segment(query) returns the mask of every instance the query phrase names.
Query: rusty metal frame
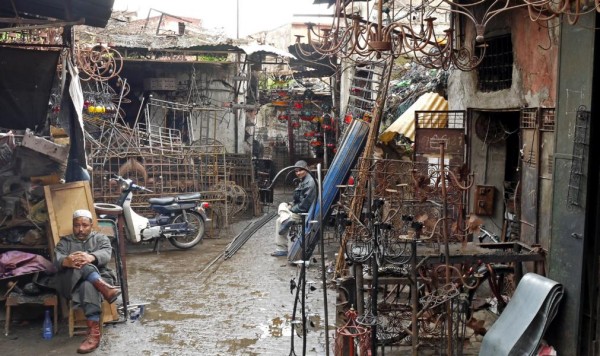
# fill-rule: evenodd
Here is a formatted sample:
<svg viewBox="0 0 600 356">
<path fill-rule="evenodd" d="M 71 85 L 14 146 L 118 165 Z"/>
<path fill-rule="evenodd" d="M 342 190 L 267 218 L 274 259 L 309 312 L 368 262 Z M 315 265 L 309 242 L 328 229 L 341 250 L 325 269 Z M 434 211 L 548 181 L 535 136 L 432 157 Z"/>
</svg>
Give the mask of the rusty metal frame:
<svg viewBox="0 0 600 356">
<path fill-rule="evenodd" d="M 228 190 L 233 183 L 228 183 L 231 169 L 226 157 L 225 149 L 221 144 L 184 145 L 177 130 L 158 127 L 149 129 L 144 124 L 139 124 L 133 129 L 111 121 L 89 118 L 85 118 L 87 139 L 92 167 L 92 191 L 96 202 L 114 203 L 119 195 L 119 188 L 109 181 L 113 174 L 125 175 L 152 190 L 152 193 L 141 193 L 134 196 L 132 206 L 142 214 L 150 214 L 146 202 L 148 198 L 162 196 L 171 196 L 188 192 L 201 192 L 204 199 L 220 209 L 226 225 L 232 212 L 227 205 L 232 200 L 228 198 Z"/>
</svg>

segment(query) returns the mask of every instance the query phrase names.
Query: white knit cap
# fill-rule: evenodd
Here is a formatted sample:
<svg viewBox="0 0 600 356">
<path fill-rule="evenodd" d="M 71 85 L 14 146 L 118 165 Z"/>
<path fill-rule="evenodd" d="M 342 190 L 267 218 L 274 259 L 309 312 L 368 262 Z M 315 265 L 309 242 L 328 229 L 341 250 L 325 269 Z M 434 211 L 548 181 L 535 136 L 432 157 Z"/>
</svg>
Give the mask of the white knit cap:
<svg viewBox="0 0 600 356">
<path fill-rule="evenodd" d="M 86 217 L 90 219 L 93 219 L 90 211 L 85 209 L 78 209 L 80 210 L 76 210 L 73 214 L 73 219 L 81 217 Z"/>
</svg>

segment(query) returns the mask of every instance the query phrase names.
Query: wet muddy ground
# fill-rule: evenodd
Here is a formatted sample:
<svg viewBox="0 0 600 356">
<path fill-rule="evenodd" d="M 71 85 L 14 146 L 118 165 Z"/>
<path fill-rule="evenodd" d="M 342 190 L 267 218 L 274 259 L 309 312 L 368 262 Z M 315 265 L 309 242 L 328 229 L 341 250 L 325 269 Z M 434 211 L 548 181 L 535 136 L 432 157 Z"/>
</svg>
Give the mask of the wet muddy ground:
<svg viewBox="0 0 600 356">
<path fill-rule="evenodd" d="M 132 315 L 129 320 L 105 325 L 103 341 L 93 355 L 137 355 L 152 356 L 175 355 L 326 355 L 325 318 L 320 250 L 316 250 L 307 271 L 308 285 L 305 306 L 308 323 L 306 342 L 301 338 L 302 332 L 295 324 L 292 338 L 292 317 L 296 295 L 290 292 L 290 280 L 298 280 L 300 268 L 288 263 L 287 259 L 269 256 L 274 248 L 274 218 L 255 232 L 232 257 L 225 259 L 224 254 L 232 240 L 261 217 L 239 216 L 225 228 L 213 232 L 200 244 L 189 250 L 179 250 L 164 241 L 159 255 L 152 251 L 152 245 L 128 246 L 127 267 L 130 302 L 144 308 L 131 308 Z M 50 341 L 41 338 L 43 308 L 29 307 L 25 316 L 18 307 L 13 310 L 13 321 L 10 336 L 0 336 L 0 356 L 75 355 L 83 336 L 68 337 L 67 318 L 60 320 L 58 333 Z M 336 328 L 336 286 L 328 275 L 327 300 L 330 356 L 334 354 L 334 332 Z M 325 264 L 333 263 L 339 245 L 331 238 L 325 240 Z M 472 336 L 465 343 L 462 355 L 477 355 L 481 336 Z M 410 347 L 387 347 L 377 354 L 393 355 L 411 355 Z M 440 352 L 422 349 L 419 355 L 434 355 Z M 4 325 L 4 305 L 0 303 L 0 323 Z M 301 305 L 299 300 L 296 306 L 299 320 Z M 492 320 L 483 316 L 488 327 Z"/>
<path fill-rule="evenodd" d="M 305 347 L 300 336 L 302 332 L 296 328 L 293 339 L 291 322 L 295 295 L 290 292 L 290 279 L 298 280 L 299 268 L 288 263 L 286 258 L 270 257 L 273 247 L 274 218 L 265 224 L 230 258 L 224 259 L 222 255 L 233 238 L 258 218 L 240 219 L 221 230 L 218 237 L 208 238 L 190 250 L 176 250 L 167 242 L 162 245 L 160 255 L 152 251 L 152 245 L 128 246 L 127 265 L 130 300 L 132 304 L 144 304 L 144 313 L 137 319 L 105 326 L 103 340 L 95 355 L 276 355 L 303 354 L 304 346 L 307 355 L 325 355 L 325 337 L 323 295 L 320 262 L 308 266 L 307 279 L 316 290 L 307 289 L 305 307 L 309 324 Z M 58 334 L 51 340 L 41 339 L 41 319 L 21 320 L 16 312 L 9 336 L 2 336 L 0 343 L 0 355 L 75 355 L 82 336 L 68 337 L 67 319 L 60 321 Z M 328 292 L 330 349 L 333 350 L 333 334 L 335 327 L 335 286 L 329 285 Z M 331 243 L 326 249 L 331 260 L 336 246 Z M 140 310 L 133 308 L 134 318 Z M 299 314 L 301 304 L 297 304 Z"/>
</svg>

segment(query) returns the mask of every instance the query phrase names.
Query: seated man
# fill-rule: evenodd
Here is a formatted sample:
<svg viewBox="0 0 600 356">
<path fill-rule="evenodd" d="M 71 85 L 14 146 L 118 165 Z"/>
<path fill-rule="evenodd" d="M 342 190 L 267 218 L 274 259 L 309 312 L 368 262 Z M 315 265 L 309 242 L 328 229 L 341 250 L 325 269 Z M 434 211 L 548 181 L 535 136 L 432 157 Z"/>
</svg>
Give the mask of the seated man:
<svg viewBox="0 0 600 356">
<path fill-rule="evenodd" d="M 279 216 L 276 221 L 275 242 L 276 250 L 270 255 L 276 257 L 287 256 L 288 252 L 288 241 L 287 234 L 290 227 L 293 223 L 299 223 L 303 220 L 299 214 L 308 212 L 317 195 L 316 183 L 310 174 L 305 170 L 308 166 L 305 161 L 301 160 L 295 163 L 295 167 L 300 167 L 295 169 L 295 173 L 300 182 L 294 191 L 293 204 L 283 203 L 280 204 L 278 211 Z"/>
<path fill-rule="evenodd" d="M 111 259 L 112 248 L 111 243 L 107 236 L 92 231 L 93 218 L 91 212 L 87 210 L 76 210 L 73 215 L 73 234 L 60 239 L 55 248 L 55 266 L 58 271 L 55 278 L 57 291 L 64 297 L 73 301 L 74 305 L 83 309 L 88 329 L 86 338 L 77 350 L 78 353 L 90 353 L 99 346 L 101 336 L 100 331 L 100 318 L 102 297 L 112 304 L 121 293 L 120 289 L 113 286 L 115 274 L 106 266 Z M 103 278 L 110 282 L 105 282 Z"/>
</svg>

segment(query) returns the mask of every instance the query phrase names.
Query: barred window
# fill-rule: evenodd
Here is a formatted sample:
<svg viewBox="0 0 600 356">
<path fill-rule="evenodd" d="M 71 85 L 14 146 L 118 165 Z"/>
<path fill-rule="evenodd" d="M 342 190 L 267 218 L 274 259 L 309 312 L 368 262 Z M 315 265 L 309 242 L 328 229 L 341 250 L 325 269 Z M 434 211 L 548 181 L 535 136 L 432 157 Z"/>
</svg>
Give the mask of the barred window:
<svg viewBox="0 0 600 356">
<path fill-rule="evenodd" d="M 486 51 L 485 56 L 482 62 L 478 67 L 478 89 L 483 92 L 491 92 L 510 88 L 512 84 L 513 50 L 512 45 L 511 34 L 491 38 L 486 41 Z"/>
</svg>

